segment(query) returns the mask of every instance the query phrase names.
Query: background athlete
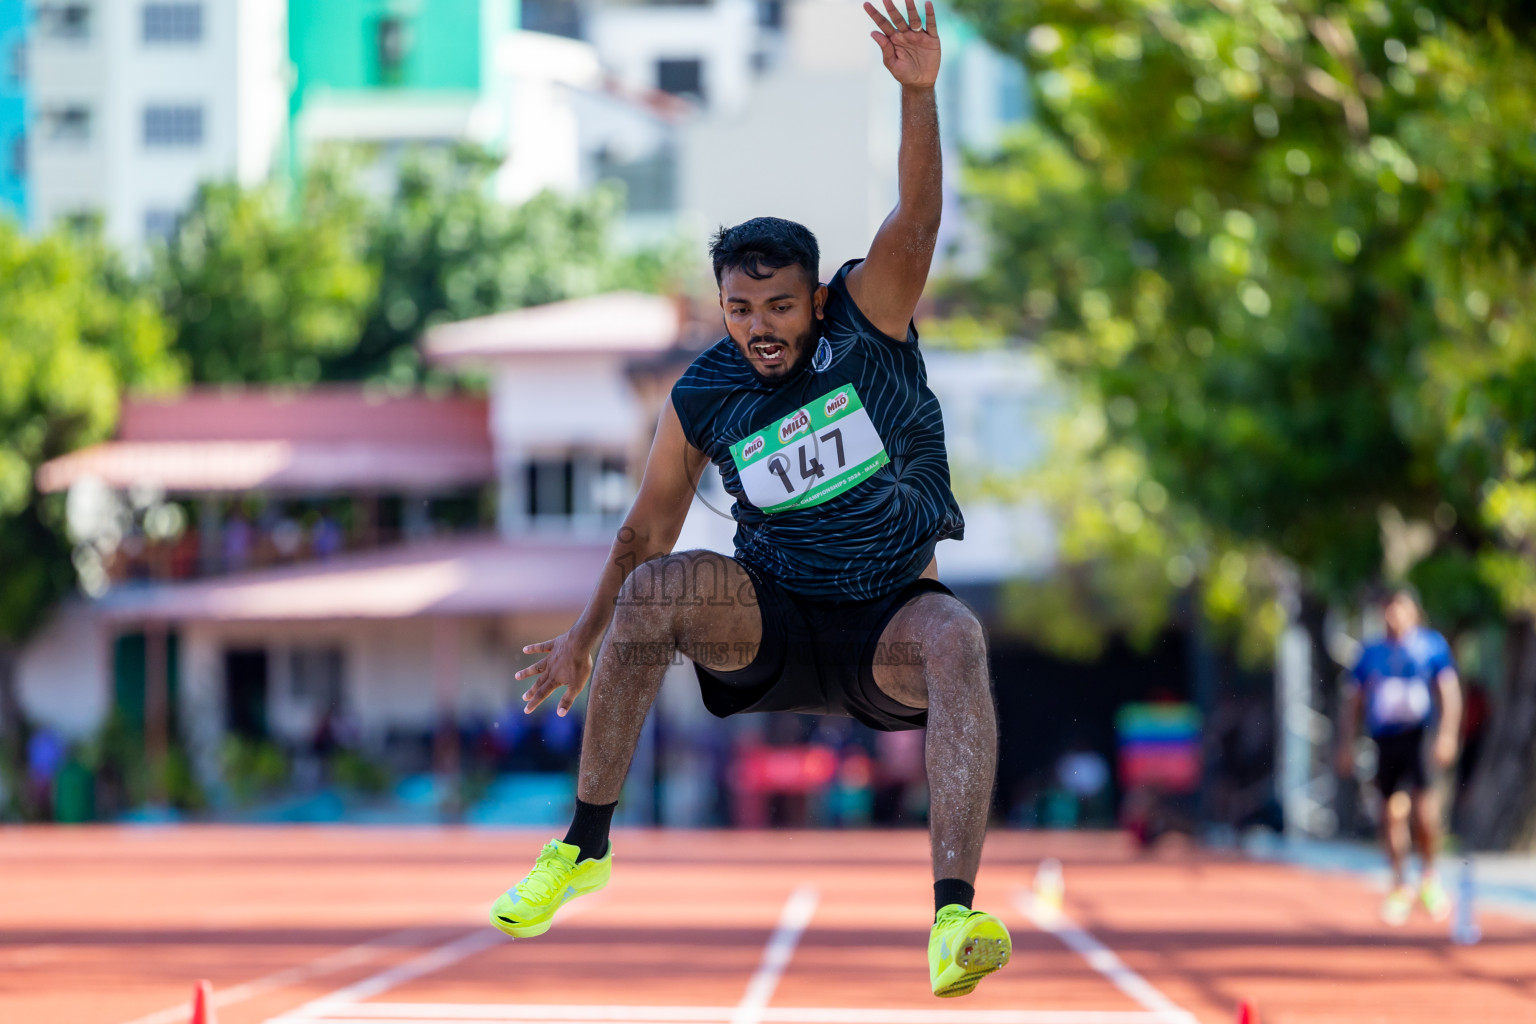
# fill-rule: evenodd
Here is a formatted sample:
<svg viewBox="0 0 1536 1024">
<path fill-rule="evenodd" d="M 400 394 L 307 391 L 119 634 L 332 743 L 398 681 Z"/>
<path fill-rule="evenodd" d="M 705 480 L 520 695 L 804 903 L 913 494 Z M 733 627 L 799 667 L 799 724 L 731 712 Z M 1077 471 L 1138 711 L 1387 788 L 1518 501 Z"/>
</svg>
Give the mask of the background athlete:
<svg viewBox="0 0 1536 1024">
<path fill-rule="evenodd" d="M 700 355 L 679 380 L 661 417 L 639 492 L 586 608 L 567 634 L 524 649 L 546 655 L 516 678 L 536 678 L 524 695 L 527 712 L 563 688 L 557 712 L 564 715 L 591 678 L 574 820 L 564 840 L 547 844 L 528 877 L 494 903 L 492 922 L 514 937 L 542 934 L 563 902 L 606 885 L 613 860 L 608 828 L 643 725 L 675 650 L 693 658 L 705 705 L 719 717 L 745 711 L 794 711 L 846 715 L 880 730 L 925 728 L 936 915 L 929 943 L 930 983 L 937 996 L 963 995 L 1010 957 L 1010 938 L 1000 920 L 970 908 L 995 775 L 996 732 L 983 631 L 975 616 L 934 578 L 936 541 L 962 535 L 963 520 L 950 488 L 941 412 L 927 382 L 911 317 L 925 285 L 941 218 L 941 160 L 934 90 L 941 50 L 930 2 L 925 23 L 911 0 L 904 16 L 887 0 L 884 14 L 866 3 L 885 66 L 901 86 L 900 199 L 877 233 L 866 259 L 847 262 L 828 285 L 818 283 L 819 249 L 810 230 L 777 218 L 758 218 L 718 233 L 710 248 L 728 336 Z M 738 524 L 734 559 L 704 551 L 672 553 L 702 470 L 710 461 L 720 469 Z M 593 671 L 592 650 L 607 632 Z"/>
<path fill-rule="evenodd" d="M 1450 900 L 1434 869 L 1440 837 L 1440 804 L 1434 789 L 1435 777 L 1455 760 L 1461 705 L 1459 682 L 1447 641 L 1440 633 L 1421 625 L 1421 610 L 1411 591 L 1394 591 L 1383 610 L 1386 637 L 1364 648 L 1350 676 L 1351 684 L 1341 718 L 1339 772 L 1347 778 L 1354 773 L 1353 741 L 1363 714 L 1366 731 L 1378 750 L 1375 782 L 1385 802 L 1382 832 L 1392 871 L 1392 886 L 1380 909 L 1384 921 L 1396 925 L 1406 922 L 1414 902 L 1414 891 L 1407 885 L 1405 872 L 1410 826 L 1417 839 L 1421 862 L 1419 900 L 1436 921 L 1450 916 Z"/>
</svg>

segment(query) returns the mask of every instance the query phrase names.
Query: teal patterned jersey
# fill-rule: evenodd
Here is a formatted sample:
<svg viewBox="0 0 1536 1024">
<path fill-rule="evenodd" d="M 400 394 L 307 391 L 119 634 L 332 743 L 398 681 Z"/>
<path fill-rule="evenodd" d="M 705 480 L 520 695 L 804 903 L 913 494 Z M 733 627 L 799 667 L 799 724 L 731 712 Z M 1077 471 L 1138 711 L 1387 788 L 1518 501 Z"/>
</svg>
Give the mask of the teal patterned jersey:
<svg viewBox="0 0 1536 1024">
<path fill-rule="evenodd" d="M 845 278 L 857 260 L 845 264 L 831 281 L 815 357 L 785 382 L 761 382 L 729 336 L 701 353 L 673 387 L 671 397 L 686 439 L 719 467 L 737 525 L 736 557 L 772 576 L 791 591 L 816 600 L 866 600 L 884 596 L 917 578 L 928 564 L 940 539 L 963 537 L 964 521 L 951 489 L 941 409 L 928 384 L 915 328 L 901 342 L 883 335 L 858 309 L 848 292 Z"/>
</svg>

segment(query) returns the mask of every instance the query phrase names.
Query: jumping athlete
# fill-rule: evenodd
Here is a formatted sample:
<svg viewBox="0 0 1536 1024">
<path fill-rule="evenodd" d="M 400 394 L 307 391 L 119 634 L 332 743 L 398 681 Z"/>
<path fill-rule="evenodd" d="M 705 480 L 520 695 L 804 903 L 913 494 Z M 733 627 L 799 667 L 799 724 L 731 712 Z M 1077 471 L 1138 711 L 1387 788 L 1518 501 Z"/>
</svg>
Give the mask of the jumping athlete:
<svg viewBox="0 0 1536 1024">
<path fill-rule="evenodd" d="M 934 86 L 941 59 L 932 3 L 924 20 L 909 0 L 905 17 L 887 0 L 884 14 L 866 2 L 885 66 L 902 88 L 898 203 L 878 230 L 866 259 L 846 262 L 827 285 L 818 283 L 819 250 L 812 232 L 790 221 L 761 217 L 717 233 L 710 249 L 728 335 L 699 356 L 677 382 L 661 417 L 639 491 L 586 608 L 567 634 L 523 649 L 546 656 L 516 676 L 536 679 L 523 695 L 528 713 L 563 687 L 557 713 L 565 715 L 591 677 L 574 819 L 564 840 L 547 843 L 529 874 L 493 904 L 491 922 L 516 938 L 543 934 L 562 903 L 606 885 L 614 856 L 608 828 L 644 722 L 675 651 L 693 659 L 705 706 L 718 717 L 745 712 L 791 711 L 849 716 L 879 731 L 925 728 L 935 909 L 928 950 L 932 991 L 938 996 L 963 996 L 1010 958 L 1010 934 L 997 918 L 971 908 L 995 774 L 996 730 L 983 630 L 975 615 L 936 579 L 935 545 L 963 533 L 963 518 L 951 492 L 940 407 L 928 386 L 912 315 L 925 285 L 941 216 L 941 162 Z M 706 551 L 672 552 L 706 461 L 719 467 L 737 525 L 734 559 Z"/>
<path fill-rule="evenodd" d="M 1375 782 L 1386 804 L 1382 830 L 1393 878 L 1392 886 L 1381 907 L 1382 919 L 1393 926 L 1405 923 L 1413 907 L 1414 893 L 1406 883 L 1405 866 L 1411 822 L 1422 862 L 1418 898 L 1433 919 L 1443 922 L 1451 912 L 1450 900 L 1433 866 L 1440 838 L 1440 805 L 1434 787 L 1437 774 L 1455 761 L 1461 706 L 1459 680 L 1446 639 L 1439 633 L 1422 625 L 1419 604 L 1410 590 L 1394 591 L 1384 608 L 1385 637 L 1364 648 L 1349 678 L 1351 684 L 1341 718 L 1338 770 L 1346 777 L 1353 775 L 1356 726 L 1364 716 L 1365 730 L 1378 748 Z"/>
</svg>

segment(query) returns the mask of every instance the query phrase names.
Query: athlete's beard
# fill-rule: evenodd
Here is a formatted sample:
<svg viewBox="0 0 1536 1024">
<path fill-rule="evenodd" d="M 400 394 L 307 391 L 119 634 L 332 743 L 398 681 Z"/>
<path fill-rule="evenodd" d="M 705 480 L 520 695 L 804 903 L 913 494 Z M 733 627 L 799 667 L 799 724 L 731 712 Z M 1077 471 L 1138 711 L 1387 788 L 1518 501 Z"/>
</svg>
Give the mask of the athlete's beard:
<svg viewBox="0 0 1536 1024">
<path fill-rule="evenodd" d="M 749 369 L 760 383 L 777 388 L 795 377 L 813 357 L 820 337 L 819 325 L 814 324 L 797 339 L 799 350 L 793 362 L 783 373 L 770 376 L 760 372 L 749 356 L 743 353 Z M 776 342 L 789 348 L 782 338 L 769 334 L 749 336 L 746 348 L 749 352 L 752 345 L 758 343 Z"/>
</svg>

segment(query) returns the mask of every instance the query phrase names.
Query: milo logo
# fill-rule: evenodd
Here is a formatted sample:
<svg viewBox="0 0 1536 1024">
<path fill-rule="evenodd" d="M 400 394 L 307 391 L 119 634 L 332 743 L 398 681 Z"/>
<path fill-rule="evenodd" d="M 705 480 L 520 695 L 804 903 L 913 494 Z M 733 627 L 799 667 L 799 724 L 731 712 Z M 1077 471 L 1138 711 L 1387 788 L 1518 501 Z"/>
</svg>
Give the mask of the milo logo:
<svg viewBox="0 0 1536 1024">
<path fill-rule="evenodd" d="M 847 391 L 839 391 L 838 393 L 827 400 L 824 407 L 824 413 L 828 418 L 847 407 L 849 402 Z"/>
<path fill-rule="evenodd" d="M 810 422 L 806 409 L 802 409 L 781 422 L 778 433 L 780 443 L 784 443 L 809 428 Z"/>
<path fill-rule="evenodd" d="M 748 442 L 743 449 L 742 454 L 743 460 L 749 460 L 764 449 L 765 445 L 765 440 L 763 435 L 758 435 Z"/>
</svg>

